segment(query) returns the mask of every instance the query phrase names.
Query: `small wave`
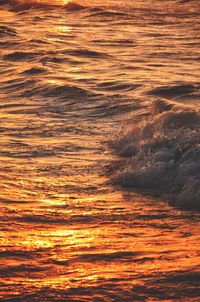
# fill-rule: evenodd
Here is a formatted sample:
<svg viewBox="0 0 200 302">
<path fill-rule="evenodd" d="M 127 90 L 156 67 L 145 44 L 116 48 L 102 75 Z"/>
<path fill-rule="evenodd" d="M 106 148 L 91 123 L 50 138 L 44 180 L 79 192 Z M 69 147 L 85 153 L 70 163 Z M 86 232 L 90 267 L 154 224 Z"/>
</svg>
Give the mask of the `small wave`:
<svg viewBox="0 0 200 302">
<path fill-rule="evenodd" d="M 71 12 L 83 11 L 81 10 L 87 9 L 87 7 L 82 5 L 75 2 L 70 2 L 68 3 L 63 7 L 68 11 Z"/>
<path fill-rule="evenodd" d="M 31 68 L 26 70 L 22 72 L 22 74 L 27 75 L 35 75 L 47 73 L 47 69 L 46 69 L 42 67 L 40 68 L 34 67 Z"/>
<path fill-rule="evenodd" d="M 166 98 L 171 97 L 183 95 L 194 92 L 197 88 L 192 84 L 180 84 L 182 85 L 164 86 L 155 88 L 151 90 L 146 94 L 150 95 L 161 96 Z"/>
<path fill-rule="evenodd" d="M 0 37 L 9 36 L 16 36 L 17 34 L 16 30 L 10 27 L 6 26 L 0 26 Z"/>
<path fill-rule="evenodd" d="M 134 256 L 134 261 L 140 261 L 142 260 L 135 257 L 139 256 L 141 257 L 141 256 L 139 252 L 126 251 L 123 251 L 119 252 L 107 253 L 101 254 L 103 253 L 98 254 L 98 253 L 89 254 L 85 254 L 77 257 L 77 261 L 87 262 L 108 261 L 119 261 L 120 258 L 120 261 L 129 262 L 127 261 L 132 261 L 132 260 Z"/>
<path fill-rule="evenodd" d="M 12 11 L 19 12 L 28 11 L 34 9 L 42 9 L 47 10 L 61 8 L 66 11 L 64 12 L 73 13 L 86 12 L 88 17 L 101 18 L 105 19 L 122 18 L 129 16 L 131 10 L 127 11 L 119 10 L 119 5 L 116 6 L 102 3 L 102 5 L 99 3 L 80 3 L 80 1 L 69 1 L 66 5 L 65 1 L 59 0 L 52 1 L 46 0 L 0 0 L 0 5 L 9 5 Z"/>
<path fill-rule="evenodd" d="M 131 91 L 136 89 L 141 86 L 138 84 L 133 84 L 125 83 L 117 81 L 107 81 L 109 82 L 104 82 L 99 84 L 97 87 L 98 90 L 109 92 L 107 91 Z"/>
<path fill-rule="evenodd" d="M 22 265 L 17 265 L 6 267 L 2 267 L 0 271 L 1 276 L 9 277 L 13 277 L 13 276 L 17 277 L 21 277 L 24 276 L 25 273 L 28 273 L 32 275 L 32 277 L 35 273 L 35 275 L 39 273 L 46 272 L 46 269 L 41 267 L 35 267 L 31 265 L 21 264 Z M 16 298 L 15 301 L 17 301 Z M 4 301 L 6 301 L 5 299 Z M 8 299 L 7 301 L 9 301 Z"/>
<path fill-rule="evenodd" d="M 147 301 L 153 297 L 152 300 L 159 301 L 163 300 L 168 301 L 198 301 L 199 296 L 200 292 L 199 288 L 200 274 L 197 267 L 193 270 L 190 269 L 186 270 L 180 270 L 165 272 L 153 273 L 152 278 L 141 286 L 134 285 L 133 290 L 136 296 L 145 298 L 141 301 Z M 167 287 L 167 291 L 165 290 Z"/>
<path fill-rule="evenodd" d="M 59 86 L 56 85 L 54 86 L 43 88 L 45 89 L 41 91 L 42 95 L 43 95 L 47 97 L 60 97 L 73 98 L 82 97 L 86 97 L 90 95 L 90 92 L 86 90 L 75 86 L 71 86 L 67 85 Z"/>
<path fill-rule="evenodd" d="M 37 59 L 38 55 L 42 55 L 41 54 L 33 52 L 25 52 L 21 51 L 18 51 L 14 52 L 4 55 L 4 59 L 6 60 L 13 61 L 32 61 Z"/>
<path fill-rule="evenodd" d="M 137 124 L 123 137 L 113 144 L 120 156 L 128 158 L 126 167 L 117 179 L 117 183 L 129 187 L 133 187 L 157 193 L 170 200 L 174 204 L 186 208 L 200 208 L 200 115 L 200 111 L 193 107 L 167 100 L 157 100 L 152 103 L 149 116 Z"/>
<path fill-rule="evenodd" d="M 71 50 L 65 50 L 61 52 L 61 53 L 65 55 L 69 55 L 84 58 L 103 58 L 108 56 L 104 53 L 92 50 L 86 49 L 77 49 L 73 50 L 73 49 Z"/>
<path fill-rule="evenodd" d="M 122 12 L 114 10 L 111 10 L 100 8 L 99 9 L 91 12 L 89 16 L 89 17 L 93 17 L 97 18 L 99 17 L 108 19 L 106 18 L 114 18 L 114 17 L 118 18 L 121 17 L 119 18 L 127 17 L 129 14 L 126 12 Z"/>
<path fill-rule="evenodd" d="M 6 93 L 10 93 L 14 94 L 17 93 L 21 93 L 27 89 L 33 89 L 33 88 L 35 85 L 36 84 L 34 80 L 27 79 L 21 78 L 16 79 L 18 80 L 11 80 L 1 83 L 2 84 L 3 84 L 1 89 Z"/>
<path fill-rule="evenodd" d="M 12 11 L 19 12 L 28 11 L 32 9 L 48 9 L 52 7 L 52 8 L 60 6 L 59 4 L 55 2 L 54 4 L 44 0 L 0 0 L 0 5 L 8 5 L 10 6 Z"/>
<path fill-rule="evenodd" d="M 76 12 L 84 10 L 88 8 L 88 7 L 72 1 L 71 3 L 71 1 L 66 4 L 63 4 L 63 2 L 58 0 L 53 2 L 46 0 L 0 0 L 0 5 L 9 5 L 13 8 L 11 9 L 18 12 L 34 9 L 48 9 L 58 7 L 62 7 L 69 12 Z"/>
</svg>

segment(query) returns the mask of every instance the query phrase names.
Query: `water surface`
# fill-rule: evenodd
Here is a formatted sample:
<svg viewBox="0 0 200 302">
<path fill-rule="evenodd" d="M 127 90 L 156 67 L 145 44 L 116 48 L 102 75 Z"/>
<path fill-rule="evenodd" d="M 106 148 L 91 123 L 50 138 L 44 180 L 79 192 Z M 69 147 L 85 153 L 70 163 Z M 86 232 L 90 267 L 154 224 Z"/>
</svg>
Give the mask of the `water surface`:
<svg viewBox="0 0 200 302">
<path fill-rule="evenodd" d="M 0 82 L 1 150 L 0 154 L 1 260 L 0 301 L 93 301 L 199 301 L 199 241 L 200 159 L 199 119 L 200 29 L 199 1 L 155 1 L 148 1 L 100 1 L 68 3 L 18 3 L 1 1 L 0 40 Z"/>
</svg>

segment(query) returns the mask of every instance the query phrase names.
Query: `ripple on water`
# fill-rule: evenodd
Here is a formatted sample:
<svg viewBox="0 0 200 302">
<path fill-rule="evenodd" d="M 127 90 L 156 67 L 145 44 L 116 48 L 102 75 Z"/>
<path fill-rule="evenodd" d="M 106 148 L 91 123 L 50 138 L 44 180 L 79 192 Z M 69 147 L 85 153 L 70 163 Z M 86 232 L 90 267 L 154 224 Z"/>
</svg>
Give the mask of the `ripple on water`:
<svg viewBox="0 0 200 302">
<path fill-rule="evenodd" d="M 199 224 L 200 164 L 199 113 L 197 108 L 199 97 L 198 68 L 199 24 L 198 10 L 193 5 L 194 1 L 178 4 L 178 1 L 132 1 L 96 0 L 83 6 L 74 1 L 63 7 L 56 7 L 51 4 L 31 3 L 12 4 L 13 1 L 0 0 L 1 6 L 1 23 L 0 31 L 2 55 L 0 59 L 1 88 L 0 165 L 0 224 L 2 249 L 0 255 L 3 259 L 1 271 L 0 300 L 14 302 L 63 301 L 94 302 L 173 301 L 197 302 L 199 297 Z M 113 140 L 114 150 L 108 147 Z M 164 200 L 170 200 L 171 206 Z"/>
</svg>

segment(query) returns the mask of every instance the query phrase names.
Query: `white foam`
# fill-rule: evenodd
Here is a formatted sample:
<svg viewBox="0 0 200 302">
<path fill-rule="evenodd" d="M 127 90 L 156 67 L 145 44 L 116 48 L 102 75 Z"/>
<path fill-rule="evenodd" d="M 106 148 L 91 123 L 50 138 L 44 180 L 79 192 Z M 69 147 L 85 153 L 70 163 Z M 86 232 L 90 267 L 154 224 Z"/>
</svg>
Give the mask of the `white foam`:
<svg viewBox="0 0 200 302">
<path fill-rule="evenodd" d="M 176 204 L 183 207 L 200 207 L 200 116 L 199 112 L 196 108 L 182 104 L 166 100 L 157 100 L 152 103 L 149 117 L 141 121 L 136 125 L 123 137 L 117 141 L 114 145 L 119 154 L 127 158 L 124 170 L 118 177 L 118 182 L 122 185 L 157 191 L 162 194 Z"/>
</svg>

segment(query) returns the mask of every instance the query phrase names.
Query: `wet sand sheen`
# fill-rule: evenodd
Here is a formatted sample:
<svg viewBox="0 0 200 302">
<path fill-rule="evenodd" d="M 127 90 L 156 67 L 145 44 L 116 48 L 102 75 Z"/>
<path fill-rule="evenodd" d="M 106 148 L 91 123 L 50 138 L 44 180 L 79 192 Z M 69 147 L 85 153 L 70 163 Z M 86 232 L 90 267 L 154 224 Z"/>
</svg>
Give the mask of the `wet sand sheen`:
<svg viewBox="0 0 200 302">
<path fill-rule="evenodd" d="M 46 6 L 19 6 L 11 4 L 1 7 L 0 42 L 1 47 L 0 110 L 1 122 L 0 129 L 1 141 L 0 165 L 1 249 L 1 281 L 0 300 L 5 301 L 88 301 L 199 301 L 199 213 L 196 206 L 199 201 L 199 153 L 198 116 L 199 84 L 196 79 L 199 74 L 199 17 L 196 13 L 197 2 L 193 1 L 183 4 L 170 1 L 167 12 L 160 1 L 144 5 L 140 0 L 134 5 L 130 1 L 119 3 L 108 1 L 104 6 L 98 1 L 89 7 L 83 0 L 80 7 L 75 3 L 66 8 Z M 183 195 L 173 207 L 167 201 L 173 192 L 174 178 L 180 192 L 190 181 L 197 184 L 193 191 L 197 197 L 193 209 L 183 210 L 179 207 L 184 199 Z M 158 197 L 160 193 L 154 185 L 155 179 L 142 168 L 150 167 L 160 166 L 162 174 L 156 185 L 163 182 L 169 196 Z M 164 179 L 163 161 L 166 169 L 173 166 L 169 179 Z M 157 129 L 156 135 L 147 139 L 144 124 L 148 131 Z M 127 188 L 127 175 L 131 170 L 131 188 Z M 186 114 L 193 115 L 190 123 L 184 123 Z M 134 183 L 138 174 L 141 182 L 139 188 Z M 137 142 L 132 134 L 138 126 Z M 184 122 L 178 129 L 173 123 Z M 134 152 L 140 150 L 137 159 Z M 146 158 L 145 147 L 149 152 Z M 187 202 L 193 199 L 185 197 Z"/>
</svg>

